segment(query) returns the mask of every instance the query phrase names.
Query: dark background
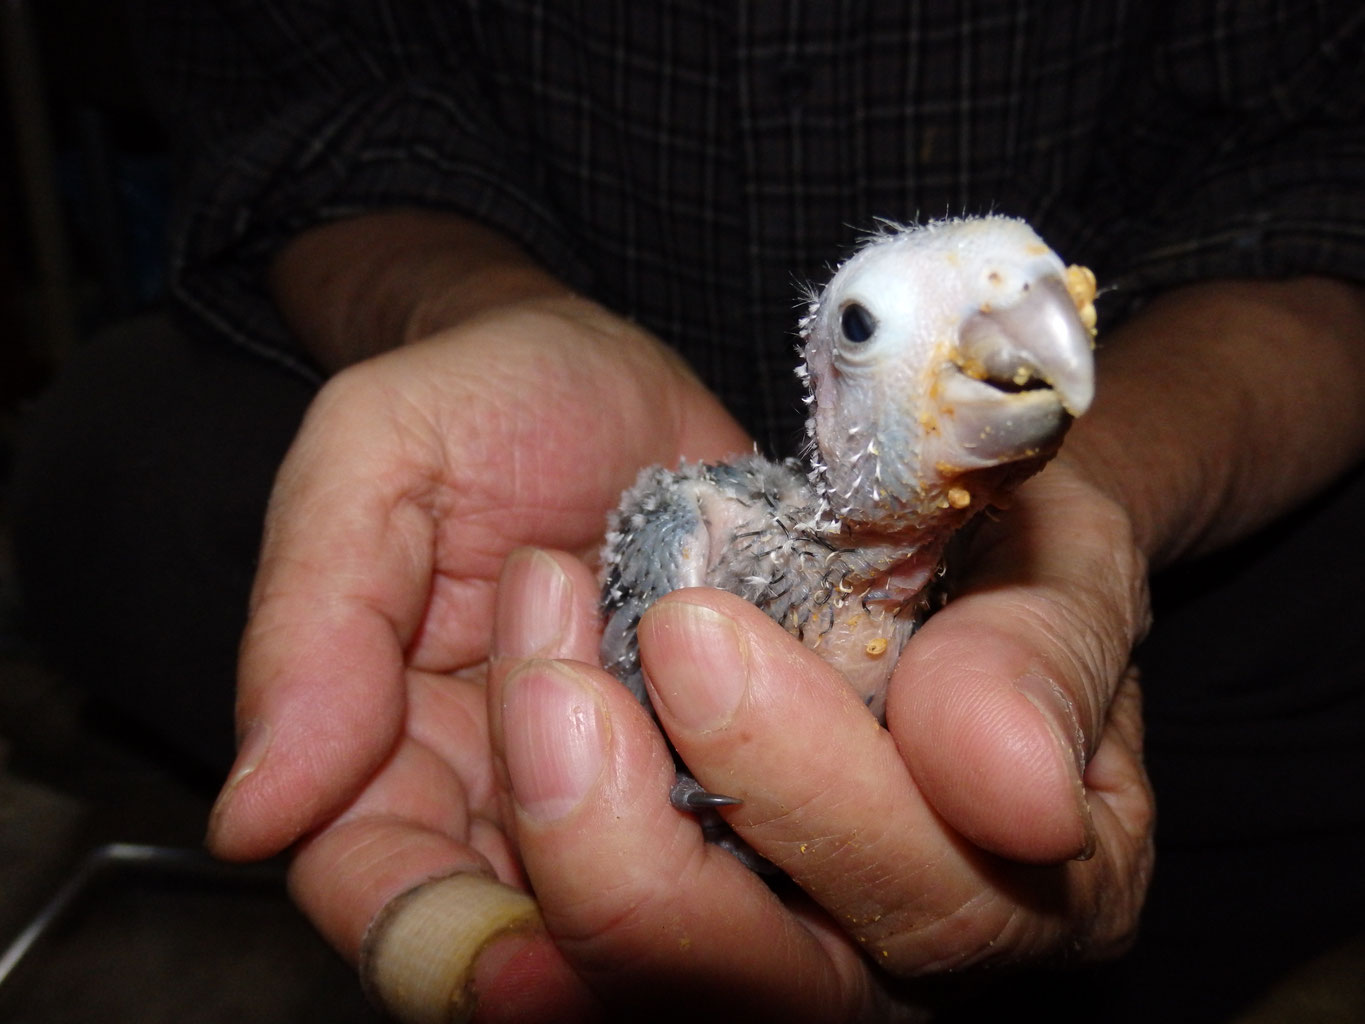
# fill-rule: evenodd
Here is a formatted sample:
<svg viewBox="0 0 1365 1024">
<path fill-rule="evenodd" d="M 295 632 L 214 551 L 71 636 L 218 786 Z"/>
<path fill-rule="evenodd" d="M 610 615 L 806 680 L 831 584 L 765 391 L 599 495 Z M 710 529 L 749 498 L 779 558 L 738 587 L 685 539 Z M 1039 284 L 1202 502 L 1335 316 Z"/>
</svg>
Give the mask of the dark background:
<svg viewBox="0 0 1365 1024">
<path fill-rule="evenodd" d="M 165 305 L 163 244 L 172 186 L 168 148 L 144 98 L 133 45 L 116 3 L 87 0 L 9 0 L 1 5 L 0 103 L 0 966 L 11 942 L 46 910 L 58 910 L 39 940 L 0 985 L 0 1022 L 359 1022 L 378 1018 L 363 1002 L 353 975 L 315 936 L 284 898 L 281 865 L 239 870 L 214 867 L 198 850 L 217 779 L 160 744 L 52 667 L 31 638 L 8 547 L 8 488 L 15 447 L 27 411 L 73 352 L 103 330 Z M 1231 1020 L 1241 1024 L 1365 1021 L 1365 941 L 1339 946 L 1287 978 L 1265 978 L 1265 997 Z"/>
<path fill-rule="evenodd" d="M 54 670 L 33 642 L 14 575 L 9 539 L 9 481 L 25 414 L 71 354 L 100 331 L 164 304 L 163 240 L 171 190 L 169 150 L 148 108 L 119 4 L 92 0 L 8 0 L 0 9 L 0 463 L 0 974 L 16 937 L 36 920 L 46 923 L 38 940 L 0 982 L 0 1022 L 47 1024 L 122 1022 L 341 1022 L 378 1020 L 359 992 L 355 977 L 294 910 L 284 894 L 282 864 L 235 870 L 210 862 L 199 848 L 217 780 L 173 755 Z"/>
</svg>

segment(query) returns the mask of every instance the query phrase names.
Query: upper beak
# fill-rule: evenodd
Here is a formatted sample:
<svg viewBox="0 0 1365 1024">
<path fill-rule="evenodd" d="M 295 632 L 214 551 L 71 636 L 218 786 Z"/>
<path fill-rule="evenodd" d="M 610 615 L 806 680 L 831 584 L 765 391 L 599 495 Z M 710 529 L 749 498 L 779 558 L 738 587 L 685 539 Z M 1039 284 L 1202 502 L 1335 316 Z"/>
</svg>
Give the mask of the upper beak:
<svg viewBox="0 0 1365 1024">
<path fill-rule="evenodd" d="M 1059 440 L 1071 417 L 1082 415 L 1092 403 L 1095 388 L 1092 333 L 1077 307 L 1079 301 L 1060 277 L 1050 276 L 1033 281 L 1012 304 L 980 310 L 962 323 L 949 374 L 943 381 L 942 398 L 951 428 L 942 462 L 965 469 L 999 464 L 1039 454 Z"/>
<path fill-rule="evenodd" d="M 1079 416 L 1088 409 L 1094 397 L 1093 340 L 1065 283 L 1056 277 L 1047 277 L 1034 282 L 1020 300 L 1008 306 L 978 312 L 964 322 L 959 337 L 959 347 L 967 372 L 985 381 L 1020 390 L 1032 386 L 1045 385 L 1053 390 L 1070 416 Z"/>
</svg>

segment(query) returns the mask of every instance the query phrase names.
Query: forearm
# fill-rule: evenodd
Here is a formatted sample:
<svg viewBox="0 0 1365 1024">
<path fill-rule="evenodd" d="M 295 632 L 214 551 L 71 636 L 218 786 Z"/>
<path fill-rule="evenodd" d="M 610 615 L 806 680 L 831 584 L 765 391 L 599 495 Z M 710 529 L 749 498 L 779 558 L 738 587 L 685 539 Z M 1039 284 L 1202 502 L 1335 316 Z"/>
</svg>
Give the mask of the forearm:
<svg viewBox="0 0 1365 1024">
<path fill-rule="evenodd" d="M 1330 482 L 1365 452 L 1365 289 L 1328 278 L 1305 278 L 1281 282 L 1231 281 L 1199 284 L 1162 296 L 1126 325 L 1102 338 L 1097 405 L 1074 427 L 1063 454 L 1128 510 L 1139 545 L 1155 567 L 1218 547 L 1265 524 Z"/>
<path fill-rule="evenodd" d="M 302 233 L 280 252 L 270 270 L 270 287 L 284 318 L 310 353 L 330 372 L 462 322 L 490 308 L 529 299 L 569 296 L 571 290 L 541 268 L 507 237 L 466 218 L 448 213 L 416 209 L 385 211 L 321 225 Z"/>
</svg>

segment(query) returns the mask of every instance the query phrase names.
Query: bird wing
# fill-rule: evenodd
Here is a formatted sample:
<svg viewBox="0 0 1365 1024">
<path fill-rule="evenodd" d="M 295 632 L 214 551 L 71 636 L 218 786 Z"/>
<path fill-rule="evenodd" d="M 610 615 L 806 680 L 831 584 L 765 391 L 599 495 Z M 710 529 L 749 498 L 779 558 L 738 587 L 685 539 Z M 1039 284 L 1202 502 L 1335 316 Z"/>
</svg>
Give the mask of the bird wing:
<svg viewBox="0 0 1365 1024">
<path fill-rule="evenodd" d="M 605 623 L 601 649 L 604 666 L 629 687 L 636 698 L 649 707 L 640 667 L 636 630 L 641 616 L 656 600 L 676 589 L 704 584 L 710 556 L 710 538 L 702 507 L 700 488 L 711 486 L 704 466 L 693 465 L 675 471 L 656 466 L 643 470 L 612 516 L 602 555 L 603 581 L 601 605 Z"/>
<path fill-rule="evenodd" d="M 772 462 L 754 453 L 726 463 L 684 465 L 673 471 L 654 466 L 642 472 L 613 515 L 602 556 L 604 633 L 601 649 L 604 665 L 648 705 L 640 672 L 636 628 L 641 617 L 656 600 L 678 588 L 707 585 L 726 589 L 754 603 L 794 630 L 788 621 L 817 584 L 790 545 L 791 513 L 808 512 L 814 497 L 805 476 L 794 462 Z M 819 549 L 813 564 L 822 565 L 829 549 L 811 541 Z"/>
</svg>

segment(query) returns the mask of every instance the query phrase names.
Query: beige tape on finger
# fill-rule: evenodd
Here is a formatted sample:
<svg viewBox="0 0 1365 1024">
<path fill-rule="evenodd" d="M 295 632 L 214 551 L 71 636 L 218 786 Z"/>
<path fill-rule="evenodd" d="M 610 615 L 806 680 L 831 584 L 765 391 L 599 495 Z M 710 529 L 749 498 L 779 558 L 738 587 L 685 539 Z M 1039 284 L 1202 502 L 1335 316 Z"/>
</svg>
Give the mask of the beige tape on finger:
<svg viewBox="0 0 1365 1024">
<path fill-rule="evenodd" d="M 537 905 L 528 895 L 483 875 L 458 874 L 425 883 L 390 902 L 370 926 L 361 955 L 361 976 L 372 998 L 402 1024 L 450 1024 L 469 1020 L 474 1008 L 473 967 L 481 951 L 493 940 L 507 933 L 541 927 Z"/>
</svg>

